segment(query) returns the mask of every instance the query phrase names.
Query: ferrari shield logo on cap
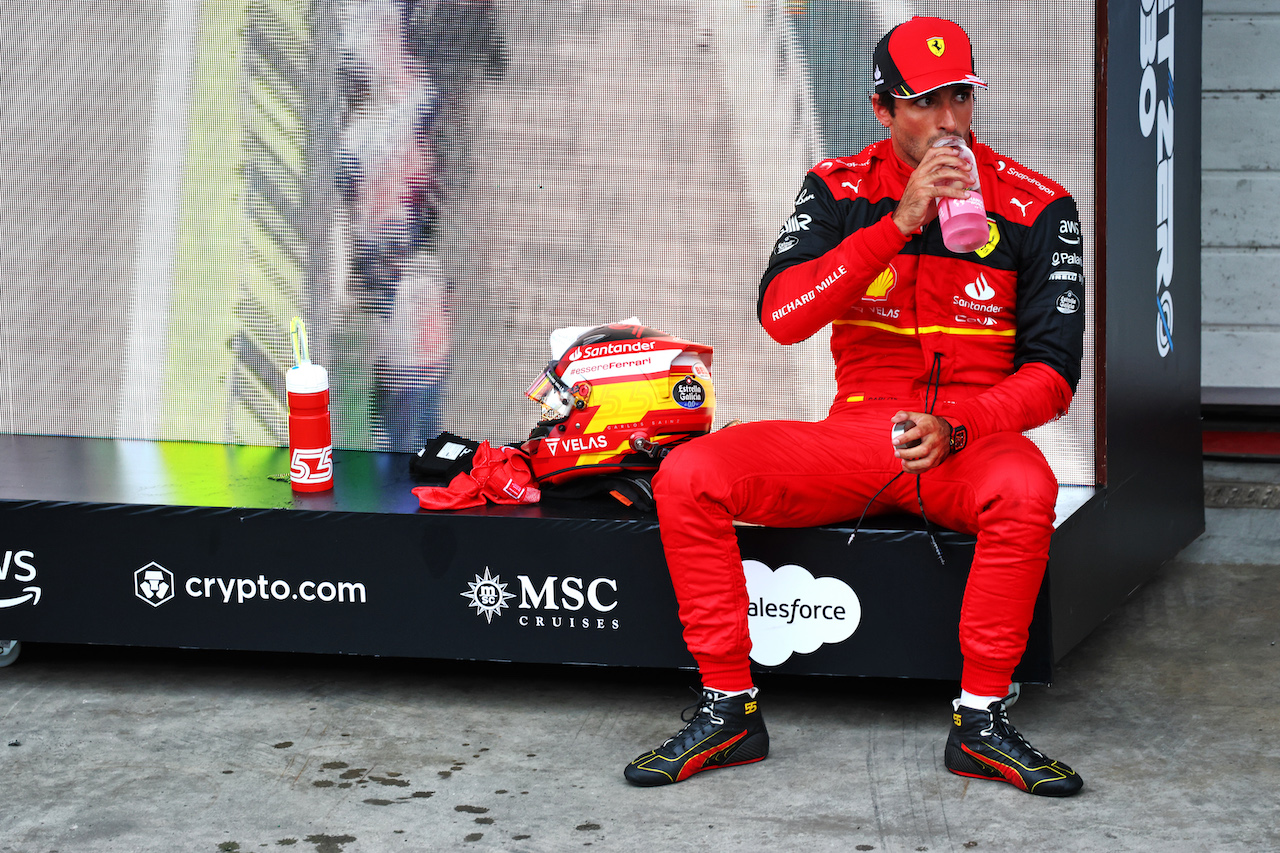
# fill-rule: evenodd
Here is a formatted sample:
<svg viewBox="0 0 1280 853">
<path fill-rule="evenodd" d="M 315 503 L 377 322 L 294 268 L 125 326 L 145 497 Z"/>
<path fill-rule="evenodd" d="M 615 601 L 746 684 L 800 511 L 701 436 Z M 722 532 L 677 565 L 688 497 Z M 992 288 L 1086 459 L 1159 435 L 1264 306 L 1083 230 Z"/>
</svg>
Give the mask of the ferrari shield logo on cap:
<svg viewBox="0 0 1280 853">
<path fill-rule="evenodd" d="M 933 37 L 928 39 L 927 44 L 930 51 L 935 56 L 940 57 L 945 53 L 945 40 L 941 37 Z"/>
</svg>

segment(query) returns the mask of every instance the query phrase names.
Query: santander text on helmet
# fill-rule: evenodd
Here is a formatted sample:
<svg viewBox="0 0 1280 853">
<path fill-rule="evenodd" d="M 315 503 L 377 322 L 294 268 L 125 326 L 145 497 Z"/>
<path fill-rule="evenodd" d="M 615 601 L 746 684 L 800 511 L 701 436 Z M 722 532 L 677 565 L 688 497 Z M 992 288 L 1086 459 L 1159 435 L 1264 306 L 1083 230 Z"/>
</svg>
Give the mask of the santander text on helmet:
<svg viewBox="0 0 1280 853">
<path fill-rule="evenodd" d="M 638 341 L 612 342 L 580 346 L 570 353 L 569 360 L 577 360 L 583 358 L 594 358 L 602 356 L 651 351 L 657 347 L 658 342 L 651 340 L 640 340 Z"/>
</svg>

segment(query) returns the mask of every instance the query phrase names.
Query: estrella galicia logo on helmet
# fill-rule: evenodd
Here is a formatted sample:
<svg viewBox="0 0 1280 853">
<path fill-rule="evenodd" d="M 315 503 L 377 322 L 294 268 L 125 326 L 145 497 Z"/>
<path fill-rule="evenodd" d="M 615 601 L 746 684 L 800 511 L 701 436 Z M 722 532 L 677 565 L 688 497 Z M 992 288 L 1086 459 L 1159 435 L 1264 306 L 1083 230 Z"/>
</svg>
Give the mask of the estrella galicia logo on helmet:
<svg viewBox="0 0 1280 853">
<path fill-rule="evenodd" d="M 156 608 L 174 598 L 174 577 L 172 573 L 157 563 L 151 562 L 134 572 L 135 587 L 135 595 L 141 600 Z"/>
<path fill-rule="evenodd" d="M 513 593 L 507 592 L 507 585 L 500 580 L 500 576 L 492 575 L 486 566 L 483 576 L 476 574 L 474 582 L 468 582 L 469 590 L 459 594 L 471 600 L 470 606 L 475 607 L 477 614 L 485 617 L 488 623 L 492 623 L 494 616 L 499 616 L 505 607 L 509 607 L 507 600 L 516 597 Z"/>
<path fill-rule="evenodd" d="M 673 399 L 683 408 L 694 409 L 701 407 L 706 399 L 706 392 L 702 385 L 691 376 L 687 376 L 674 385 L 672 395 Z"/>
</svg>

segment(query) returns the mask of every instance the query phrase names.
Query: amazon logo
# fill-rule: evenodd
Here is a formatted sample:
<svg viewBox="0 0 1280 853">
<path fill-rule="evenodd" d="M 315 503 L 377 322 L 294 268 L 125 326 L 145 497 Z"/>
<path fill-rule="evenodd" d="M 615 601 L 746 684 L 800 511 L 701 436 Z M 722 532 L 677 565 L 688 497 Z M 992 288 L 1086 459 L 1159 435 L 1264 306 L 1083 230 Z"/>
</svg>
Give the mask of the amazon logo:
<svg viewBox="0 0 1280 853">
<path fill-rule="evenodd" d="M 35 580 L 37 573 L 34 564 L 34 552 L 26 550 L 6 550 L 0 563 L 0 581 L 12 580 L 18 583 L 29 583 Z M 28 602 L 39 604 L 42 589 L 38 586 L 28 585 L 23 588 L 21 595 L 9 595 L 10 590 L 0 588 L 0 609 L 18 606 Z"/>
</svg>

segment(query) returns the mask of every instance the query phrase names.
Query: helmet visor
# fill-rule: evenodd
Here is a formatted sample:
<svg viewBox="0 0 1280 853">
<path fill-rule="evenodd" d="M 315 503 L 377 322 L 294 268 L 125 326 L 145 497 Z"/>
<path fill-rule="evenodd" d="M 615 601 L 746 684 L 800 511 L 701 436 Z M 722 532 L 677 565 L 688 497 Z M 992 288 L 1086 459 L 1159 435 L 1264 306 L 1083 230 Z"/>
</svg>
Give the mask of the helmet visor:
<svg viewBox="0 0 1280 853">
<path fill-rule="evenodd" d="M 558 418 L 566 417 L 572 410 L 572 394 L 569 388 L 555 371 L 556 362 L 552 362 L 526 390 L 526 396 L 543 406 L 544 410 Z"/>
</svg>

